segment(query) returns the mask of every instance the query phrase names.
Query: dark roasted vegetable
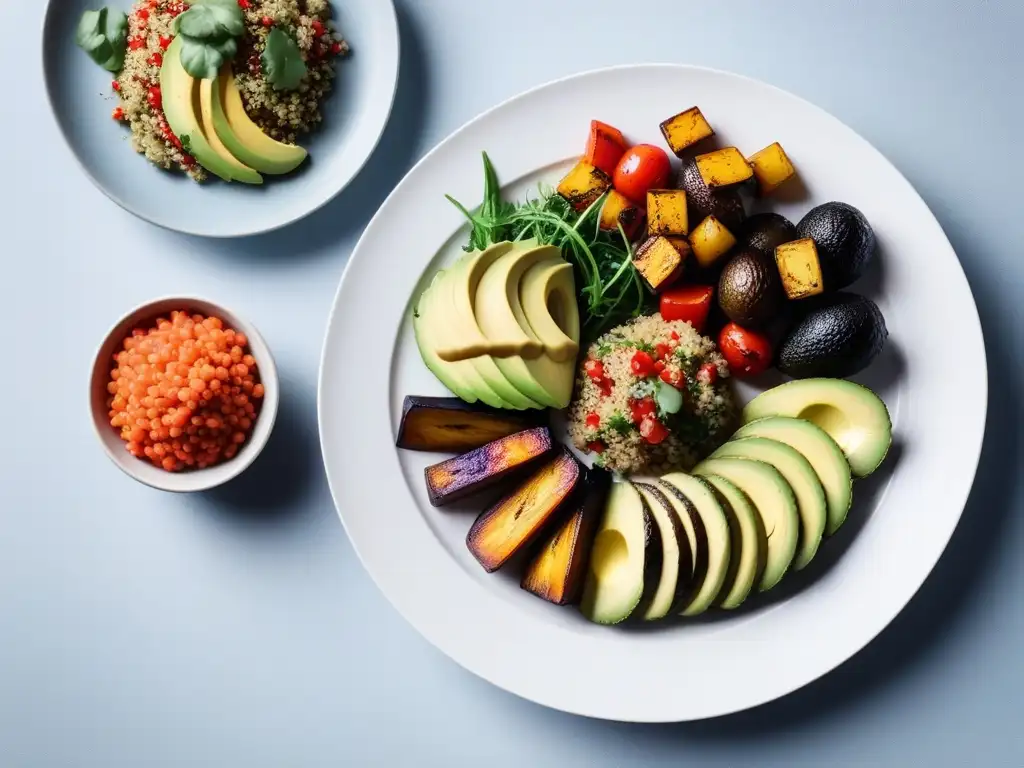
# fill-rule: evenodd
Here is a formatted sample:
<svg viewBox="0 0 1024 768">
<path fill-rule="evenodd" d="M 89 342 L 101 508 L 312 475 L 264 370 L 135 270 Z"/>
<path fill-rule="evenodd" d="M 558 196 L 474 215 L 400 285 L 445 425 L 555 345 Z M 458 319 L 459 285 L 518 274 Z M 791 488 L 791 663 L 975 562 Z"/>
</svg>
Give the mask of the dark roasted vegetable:
<svg viewBox="0 0 1024 768">
<path fill-rule="evenodd" d="M 670 148 L 677 156 L 682 157 L 685 150 L 700 141 L 715 134 L 698 107 L 695 106 L 661 123 L 660 128 Z"/>
<path fill-rule="evenodd" d="M 746 216 L 744 205 L 736 187 L 728 187 L 720 189 L 710 189 L 705 183 L 697 166 L 695 158 L 683 161 L 676 185 L 687 193 L 688 215 L 691 225 L 713 215 L 731 230 L 738 232 Z"/>
<path fill-rule="evenodd" d="M 667 287 L 681 275 L 684 254 L 668 238 L 661 236 L 653 236 L 639 246 L 634 256 L 633 262 L 636 269 L 653 291 L 657 292 Z"/>
<path fill-rule="evenodd" d="M 568 516 L 538 548 L 524 574 L 521 584 L 522 588 L 549 602 L 559 605 L 575 603 L 581 593 L 592 543 L 612 478 L 606 471 L 595 468 L 585 472 L 572 499 Z"/>
<path fill-rule="evenodd" d="M 402 418 L 396 443 L 398 447 L 409 450 L 440 452 L 463 452 L 473 450 L 491 442 L 539 424 L 540 417 L 537 411 L 521 412 L 494 409 L 478 404 L 469 404 L 459 398 L 407 396 L 404 401 Z"/>
<path fill-rule="evenodd" d="M 627 238 L 631 238 L 635 235 L 644 219 L 644 212 L 642 208 L 614 189 L 609 191 L 602 208 L 599 225 L 602 230 L 617 233 L 620 225 Z"/>
<path fill-rule="evenodd" d="M 567 450 L 563 449 L 528 478 L 522 485 L 479 516 L 467 535 L 467 547 L 488 573 L 497 570 L 538 535 L 552 518 L 559 506 L 571 495 L 577 484 L 581 470 L 579 463 Z"/>
<path fill-rule="evenodd" d="M 582 160 L 561 180 L 556 191 L 578 212 L 585 210 L 612 186 L 612 180 L 609 175 L 587 162 Z"/>
<path fill-rule="evenodd" d="M 504 437 L 474 450 L 425 469 L 426 483 L 430 501 L 433 506 L 441 506 L 488 487 L 510 473 L 528 465 L 552 449 L 552 440 L 548 427 L 538 427 Z"/>
</svg>

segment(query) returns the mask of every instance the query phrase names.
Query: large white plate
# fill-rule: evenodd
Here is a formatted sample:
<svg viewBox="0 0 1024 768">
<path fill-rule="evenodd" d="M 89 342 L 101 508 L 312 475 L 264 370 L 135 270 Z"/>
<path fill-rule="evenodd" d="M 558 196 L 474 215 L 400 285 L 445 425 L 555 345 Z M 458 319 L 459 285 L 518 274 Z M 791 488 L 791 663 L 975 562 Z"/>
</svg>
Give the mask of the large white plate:
<svg viewBox="0 0 1024 768">
<path fill-rule="evenodd" d="M 340 516 L 365 567 L 391 602 L 425 637 L 466 668 L 508 691 L 548 706 L 590 716 L 631 721 L 678 721 L 720 715 L 766 702 L 803 686 L 842 663 L 873 639 L 910 600 L 938 559 L 957 524 L 973 480 L 983 435 L 987 385 L 983 340 L 972 295 L 953 250 L 927 207 L 900 173 L 864 140 L 829 114 L 781 90 L 736 75 L 690 67 L 654 65 L 603 70 L 569 78 L 523 94 L 477 118 L 443 142 L 415 167 L 382 206 L 359 243 L 342 279 L 325 341 L 319 388 L 320 431 L 327 472 Z M 455 254 L 464 237 L 460 216 L 442 196 L 448 192 L 471 205 L 479 201 L 482 181 L 480 151 L 488 150 L 511 194 L 519 194 L 539 178 L 552 179 L 580 149 L 591 117 L 610 121 L 635 140 L 658 141 L 661 119 L 698 103 L 724 140 L 750 152 L 779 139 L 798 168 L 807 195 L 775 207 L 795 219 L 812 205 L 837 198 L 860 207 L 876 229 L 880 247 L 875 269 L 862 285 L 881 305 L 891 333 L 886 352 L 863 379 L 881 393 L 893 414 L 896 446 L 883 469 L 857 486 L 851 522 L 830 542 L 804 578 L 792 577 L 780 593 L 754 597 L 742 613 L 656 628 L 604 628 L 587 624 L 575 610 L 551 607 L 519 590 L 514 574 L 486 576 L 463 544 L 474 512 L 433 510 L 425 501 L 421 468 L 437 456 L 399 452 L 393 446 L 402 396 L 445 393 L 419 360 L 409 323 L 409 303 L 424 277 Z"/>
</svg>

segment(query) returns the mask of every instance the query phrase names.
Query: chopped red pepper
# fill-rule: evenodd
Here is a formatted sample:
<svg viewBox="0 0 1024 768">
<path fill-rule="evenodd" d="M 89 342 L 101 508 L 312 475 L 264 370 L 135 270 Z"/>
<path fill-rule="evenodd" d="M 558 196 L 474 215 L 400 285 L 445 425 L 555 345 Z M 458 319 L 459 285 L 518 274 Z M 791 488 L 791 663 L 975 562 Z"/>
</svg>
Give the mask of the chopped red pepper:
<svg viewBox="0 0 1024 768">
<path fill-rule="evenodd" d="M 631 418 L 634 423 L 640 423 L 646 418 L 655 416 L 656 410 L 656 405 L 654 399 L 650 397 L 646 397 L 640 400 L 631 400 L 629 404 Z"/>
<path fill-rule="evenodd" d="M 158 52 L 154 52 L 148 59 L 148 63 L 153 66 L 160 67 L 163 62 L 162 54 Z"/>
<path fill-rule="evenodd" d="M 156 109 L 162 108 L 162 93 L 159 86 L 152 86 L 148 89 L 147 100 L 150 106 Z"/>
<path fill-rule="evenodd" d="M 605 444 L 601 440 L 597 440 L 591 442 L 587 444 L 587 451 L 598 454 L 602 453 L 606 448 Z"/>
<path fill-rule="evenodd" d="M 664 371 L 666 366 L 665 362 L 662 360 L 657 360 L 654 367 L 656 373 L 660 373 Z"/>
<path fill-rule="evenodd" d="M 119 92 L 121 89 L 120 83 L 116 80 L 112 80 L 112 88 L 115 92 Z"/>
<path fill-rule="evenodd" d="M 631 369 L 634 374 L 640 377 L 649 377 L 654 371 L 654 359 L 646 352 L 642 350 L 637 350 L 631 359 Z"/>
<path fill-rule="evenodd" d="M 703 332 L 710 309 L 714 293 L 714 286 L 688 285 L 668 290 L 661 294 L 660 301 L 660 312 L 664 320 L 689 322 L 699 332 Z"/>
<path fill-rule="evenodd" d="M 129 42 L 129 49 L 133 51 L 139 50 L 145 47 L 146 43 L 145 39 L 141 38 L 132 38 Z"/>
<path fill-rule="evenodd" d="M 251 4 L 249 0 L 238 0 L 238 4 L 240 8 L 244 10 L 248 10 Z"/>
<path fill-rule="evenodd" d="M 138 10 L 136 15 L 139 19 L 144 21 L 148 19 L 150 15 L 148 10 L 144 8 Z"/>
<path fill-rule="evenodd" d="M 656 445 L 664 441 L 669 435 L 669 431 L 662 423 L 652 416 L 642 420 L 639 429 L 641 435 L 648 443 Z"/>
<path fill-rule="evenodd" d="M 673 330 L 670 335 L 671 339 L 678 341 L 680 338 L 679 333 Z"/>
<path fill-rule="evenodd" d="M 608 397 L 612 394 L 613 388 L 613 383 L 611 379 L 603 378 L 595 382 L 599 390 L 602 397 Z"/>
<path fill-rule="evenodd" d="M 173 41 L 172 37 L 159 36 L 159 45 L 162 50 L 167 50 Z"/>
<path fill-rule="evenodd" d="M 331 52 L 336 56 L 341 54 L 343 47 L 340 42 L 334 42 L 331 46 Z"/>
<path fill-rule="evenodd" d="M 587 359 L 584 364 L 584 370 L 590 378 L 596 381 L 604 378 L 604 373 L 603 364 L 600 360 L 592 359 Z"/>
<path fill-rule="evenodd" d="M 118 107 L 113 110 L 112 115 L 112 119 L 117 120 L 115 121 L 120 121 L 124 120 L 124 111 L 122 107 Z"/>
<path fill-rule="evenodd" d="M 682 372 L 677 368 L 667 368 L 660 373 L 660 379 L 664 382 L 676 388 L 681 388 L 685 382 L 685 378 Z"/>
<path fill-rule="evenodd" d="M 656 358 L 663 359 L 667 357 L 671 354 L 671 347 L 667 344 L 663 343 L 659 343 L 655 345 L 656 353 Z"/>
<path fill-rule="evenodd" d="M 585 425 L 592 428 L 596 428 L 600 426 L 600 416 L 596 412 L 592 412 L 587 414 L 585 418 Z"/>
<path fill-rule="evenodd" d="M 584 160 L 609 175 L 613 175 L 620 160 L 629 147 L 621 131 L 598 120 L 592 120 L 590 128 L 590 132 L 584 156 Z"/>
<path fill-rule="evenodd" d="M 264 27 L 269 28 L 273 26 L 274 22 L 272 18 L 268 16 L 264 16 L 261 22 Z"/>
<path fill-rule="evenodd" d="M 700 368 L 698 374 L 699 379 L 705 383 L 713 385 L 718 381 L 719 374 L 717 365 L 710 363 L 705 363 Z"/>
<path fill-rule="evenodd" d="M 319 37 L 323 36 L 325 32 L 325 28 L 321 21 L 317 20 L 313 20 L 312 24 L 312 28 L 315 35 Z"/>
</svg>

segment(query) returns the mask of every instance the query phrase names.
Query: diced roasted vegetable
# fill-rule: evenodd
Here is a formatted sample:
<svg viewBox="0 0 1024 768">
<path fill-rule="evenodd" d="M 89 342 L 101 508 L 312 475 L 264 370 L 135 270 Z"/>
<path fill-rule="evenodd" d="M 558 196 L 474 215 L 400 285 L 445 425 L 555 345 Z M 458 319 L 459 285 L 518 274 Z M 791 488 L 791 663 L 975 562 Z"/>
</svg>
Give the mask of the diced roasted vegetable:
<svg viewBox="0 0 1024 768">
<path fill-rule="evenodd" d="M 795 175 L 795 169 L 780 143 L 776 142 L 750 156 L 748 162 L 757 181 L 758 191 L 761 195 L 769 194 L 786 181 Z"/>
<path fill-rule="evenodd" d="M 619 161 L 629 147 L 621 131 L 598 120 L 592 120 L 588 141 L 583 160 L 612 177 Z"/>
<path fill-rule="evenodd" d="M 671 289 L 661 294 L 659 302 L 659 310 L 663 319 L 670 322 L 679 320 L 689 322 L 699 334 L 703 332 L 710 310 L 715 291 L 714 286 L 698 285 L 686 285 Z"/>
<path fill-rule="evenodd" d="M 746 215 L 745 206 L 738 187 L 717 188 L 713 190 L 707 187 L 700 173 L 695 159 L 691 157 L 683 161 L 677 180 L 677 186 L 685 191 L 687 196 L 689 222 L 698 223 L 711 214 L 733 231 L 739 232 Z"/>
<path fill-rule="evenodd" d="M 648 234 L 652 236 L 659 235 L 685 238 L 689 231 L 686 193 L 682 190 L 650 190 L 647 195 Z"/>
<path fill-rule="evenodd" d="M 731 186 L 751 179 L 753 175 L 753 170 L 736 147 L 727 147 L 705 154 L 697 155 L 695 159 L 698 170 L 706 186 L 711 189 Z"/>
<path fill-rule="evenodd" d="M 409 450 L 440 452 L 464 452 L 478 448 L 488 443 L 537 425 L 540 421 L 537 412 L 520 412 L 494 409 L 480 404 L 470 404 L 458 398 L 407 396 L 404 401 L 402 418 L 396 443 L 398 447 Z"/>
<path fill-rule="evenodd" d="M 549 602 L 559 605 L 564 605 L 576 602 L 581 592 L 592 543 L 612 478 L 606 471 L 595 468 L 585 472 L 571 501 L 569 515 L 538 548 L 524 574 L 521 584 L 522 588 Z"/>
<path fill-rule="evenodd" d="M 557 189 L 558 193 L 578 211 L 583 211 L 592 204 L 606 191 L 612 186 L 612 177 L 585 160 L 581 160 L 560 182 Z"/>
<path fill-rule="evenodd" d="M 677 156 L 682 157 L 685 150 L 702 140 L 714 135 L 714 131 L 706 120 L 698 107 L 695 106 L 663 122 L 660 127 L 663 134 L 670 148 Z"/>
<path fill-rule="evenodd" d="M 735 236 L 714 216 L 707 216 L 694 230 L 689 236 L 689 240 L 695 259 L 702 268 L 710 268 L 736 244 Z"/>
<path fill-rule="evenodd" d="M 631 238 L 635 235 L 644 219 L 644 213 L 641 207 L 634 203 L 614 189 L 609 192 L 602 208 L 600 220 L 600 229 L 608 231 L 617 231 L 620 223 L 627 237 Z"/>
<path fill-rule="evenodd" d="M 665 237 L 676 249 L 679 253 L 684 266 L 692 251 L 691 245 L 686 237 Z"/>
<path fill-rule="evenodd" d="M 673 243 L 663 236 L 652 236 L 645 241 L 637 249 L 634 255 L 633 262 L 636 269 L 655 292 L 659 291 L 671 284 L 681 273 L 683 262 L 683 256 Z"/>
<path fill-rule="evenodd" d="M 802 299 L 820 294 L 824 291 L 824 283 L 816 246 L 810 237 L 779 245 L 775 251 L 775 259 L 787 297 L 792 300 Z"/>
<path fill-rule="evenodd" d="M 426 468 L 425 477 L 430 502 L 435 507 L 450 503 L 490 486 L 512 472 L 528 465 L 552 449 L 552 440 L 548 427 L 538 427 L 507 436 L 464 454 Z"/>
<path fill-rule="evenodd" d="M 559 507 L 572 493 L 577 484 L 581 469 L 577 461 L 567 450 L 563 450 L 543 465 L 517 489 L 478 517 L 467 535 L 467 547 L 488 573 L 497 570 L 540 533 Z"/>
</svg>

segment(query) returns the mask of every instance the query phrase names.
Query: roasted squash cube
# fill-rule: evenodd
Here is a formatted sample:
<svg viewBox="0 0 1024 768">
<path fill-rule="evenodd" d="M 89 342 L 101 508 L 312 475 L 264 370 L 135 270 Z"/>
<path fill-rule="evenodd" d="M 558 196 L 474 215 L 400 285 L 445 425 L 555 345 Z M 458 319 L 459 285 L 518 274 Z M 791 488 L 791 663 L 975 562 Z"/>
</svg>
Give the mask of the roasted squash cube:
<svg viewBox="0 0 1024 768">
<path fill-rule="evenodd" d="M 786 181 L 795 175 L 795 169 L 780 143 L 776 142 L 754 154 L 748 160 L 757 181 L 758 190 L 761 195 L 769 194 Z"/>
<path fill-rule="evenodd" d="M 608 231 L 617 232 L 620 223 L 627 237 L 632 239 L 638 230 L 644 218 L 644 213 L 642 209 L 619 192 L 613 189 L 609 192 L 602 209 L 600 220 L 600 229 Z"/>
<path fill-rule="evenodd" d="M 648 232 L 649 236 L 662 235 L 672 237 L 685 237 L 689 232 L 686 193 L 682 190 L 649 190 L 647 197 Z"/>
<path fill-rule="evenodd" d="M 518 488 L 481 514 L 474 523 L 467 536 L 467 547 L 486 571 L 493 572 L 503 566 L 509 559 L 535 539 L 552 519 L 563 502 L 573 494 L 581 473 L 581 466 L 568 451 L 564 449 L 541 467 Z"/>
<path fill-rule="evenodd" d="M 589 137 L 583 160 L 594 166 L 610 176 L 614 174 L 616 167 L 628 148 L 628 144 L 621 131 L 598 120 L 592 120 Z"/>
<path fill-rule="evenodd" d="M 688 239 L 684 237 L 665 237 L 676 249 L 680 255 L 684 265 L 692 253 L 692 249 Z"/>
<path fill-rule="evenodd" d="M 777 246 L 775 250 L 775 259 L 786 295 L 790 300 L 797 300 L 821 294 L 825 289 L 818 255 L 815 243 L 810 237 Z"/>
<path fill-rule="evenodd" d="M 436 507 L 452 502 L 490 486 L 510 473 L 528 465 L 551 450 L 553 444 L 550 432 L 546 426 L 520 432 L 494 441 L 474 450 L 435 465 L 425 467 L 425 477 L 430 503 Z"/>
<path fill-rule="evenodd" d="M 736 147 L 727 147 L 712 152 L 696 156 L 695 161 L 701 177 L 708 188 L 713 189 L 730 186 L 744 182 L 753 177 L 753 170 Z"/>
<path fill-rule="evenodd" d="M 577 211 L 584 211 L 612 186 L 611 176 L 582 159 L 561 181 L 557 188 L 558 193 Z"/>
<path fill-rule="evenodd" d="M 703 268 L 708 268 L 712 266 L 727 253 L 736 244 L 736 240 L 732 233 L 714 216 L 709 216 L 699 223 L 689 237 L 689 240 L 695 260 Z"/>
<path fill-rule="evenodd" d="M 698 107 L 695 106 L 661 123 L 660 128 L 670 148 L 677 156 L 682 157 L 685 150 L 700 141 L 714 135 L 714 131 L 706 120 Z"/>
<path fill-rule="evenodd" d="M 644 241 L 634 254 L 633 261 L 635 267 L 653 291 L 657 292 L 669 286 L 682 273 L 683 256 L 675 246 L 666 238 L 662 236 L 653 236 Z"/>
</svg>

